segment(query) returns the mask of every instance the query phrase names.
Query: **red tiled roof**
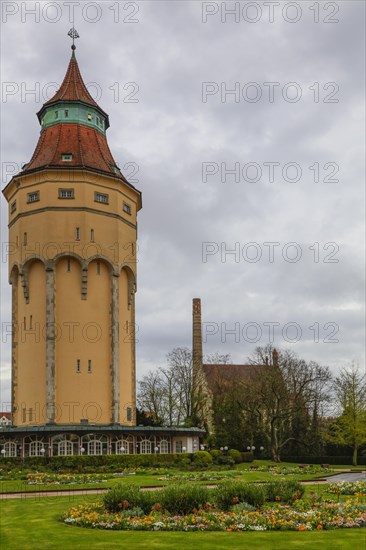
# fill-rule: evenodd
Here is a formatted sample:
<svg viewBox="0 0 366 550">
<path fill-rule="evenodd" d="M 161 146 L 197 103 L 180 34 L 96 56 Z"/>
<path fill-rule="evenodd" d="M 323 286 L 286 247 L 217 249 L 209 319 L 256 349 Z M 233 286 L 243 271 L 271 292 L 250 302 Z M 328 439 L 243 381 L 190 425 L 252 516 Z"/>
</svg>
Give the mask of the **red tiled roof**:
<svg viewBox="0 0 366 550">
<path fill-rule="evenodd" d="M 97 107 L 97 104 L 88 91 L 83 81 L 76 58 L 73 53 L 64 79 L 59 89 L 53 97 L 44 104 L 45 106 L 56 101 L 80 101 Z"/>
<path fill-rule="evenodd" d="M 12 420 L 12 413 L 8 412 L 0 412 L 0 418 L 3 418 L 4 417 L 8 419 L 8 420 Z"/>
<path fill-rule="evenodd" d="M 247 379 L 250 377 L 263 367 L 262 365 L 242 364 L 203 364 L 203 369 L 207 382 L 208 386 L 211 391 L 215 391 L 215 387 L 219 386 L 227 385 L 237 381 Z"/>
<path fill-rule="evenodd" d="M 59 123 L 45 129 L 41 134 L 31 161 L 25 167 L 25 172 L 35 169 L 51 167 L 63 168 L 78 167 L 89 168 L 108 173 L 125 180 L 123 176 L 115 173 L 113 168 L 116 164 L 111 153 L 105 136 L 100 132 L 93 128 L 75 123 Z M 62 161 L 61 155 L 66 153 L 72 153 L 72 161 Z"/>
</svg>

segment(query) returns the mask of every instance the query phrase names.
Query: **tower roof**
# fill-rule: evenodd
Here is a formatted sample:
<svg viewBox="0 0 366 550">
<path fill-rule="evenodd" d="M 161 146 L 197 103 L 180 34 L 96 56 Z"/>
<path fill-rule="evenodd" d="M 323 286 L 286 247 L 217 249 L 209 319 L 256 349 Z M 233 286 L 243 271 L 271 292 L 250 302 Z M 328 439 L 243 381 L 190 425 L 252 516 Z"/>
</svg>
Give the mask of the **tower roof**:
<svg viewBox="0 0 366 550">
<path fill-rule="evenodd" d="M 105 132 L 109 125 L 108 115 L 100 108 L 87 89 L 81 75 L 75 53 L 75 47 L 73 44 L 71 58 L 63 81 L 59 89 L 53 97 L 45 103 L 37 114 L 42 128 L 39 140 L 30 162 L 23 167 L 23 173 L 46 168 L 68 169 L 74 168 L 95 170 L 119 178 L 128 183 L 121 172 L 113 157 L 108 145 Z"/>
<path fill-rule="evenodd" d="M 75 54 L 75 50 L 73 50 L 67 71 L 63 81 L 59 89 L 53 97 L 44 104 L 45 106 L 53 103 L 57 101 L 80 101 L 97 107 L 99 107 L 88 91 L 82 78 Z"/>
</svg>

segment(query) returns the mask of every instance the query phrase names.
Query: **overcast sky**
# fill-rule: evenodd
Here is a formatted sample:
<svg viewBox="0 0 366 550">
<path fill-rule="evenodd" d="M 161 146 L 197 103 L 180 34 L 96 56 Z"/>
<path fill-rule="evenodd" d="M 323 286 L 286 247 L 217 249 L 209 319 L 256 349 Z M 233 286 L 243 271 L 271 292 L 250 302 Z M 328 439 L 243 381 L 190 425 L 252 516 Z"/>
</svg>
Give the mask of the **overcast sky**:
<svg viewBox="0 0 366 550">
<path fill-rule="evenodd" d="M 148 370 L 164 363 L 166 353 L 176 346 L 191 346 L 191 298 L 202 298 L 205 352 L 230 353 L 234 362 L 244 362 L 257 345 L 265 345 L 270 337 L 269 323 L 277 323 L 273 334 L 275 346 L 291 348 L 304 358 L 328 365 L 334 370 L 355 360 L 364 365 L 364 237 L 364 37 L 364 1 L 294 3 L 226 2 L 226 8 L 241 8 L 233 14 L 225 13 L 221 2 L 184 1 L 92 2 L 75 3 L 75 26 L 80 34 L 76 52 L 82 76 L 101 107 L 109 114 L 111 126 L 106 135 L 113 155 L 128 178 L 137 163 L 138 173 L 132 177 L 143 194 L 143 208 L 139 215 L 138 288 L 136 299 L 136 320 L 138 325 L 137 370 L 138 378 Z M 62 82 L 70 57 L 69 2 L 2 2 L 2 188 L 10 179 L 12 170 L 31 159 L 40 131 L 36 113 L 55 91 L 54 83 Z M 7 257 L 2 254 L 1 303 L 2 326 L 11 319 L 10 287 L 7 281 Z M 10 342 L 3 333 L 2 354 L 2 403 L 10 399 Z M 1 197 L 1 240 L 7 242 L 7 204 Z M 25 92 L 39 89 L 38 97 Z M 225 327 L 237 333 L 225 336 Z"/>
</svg>

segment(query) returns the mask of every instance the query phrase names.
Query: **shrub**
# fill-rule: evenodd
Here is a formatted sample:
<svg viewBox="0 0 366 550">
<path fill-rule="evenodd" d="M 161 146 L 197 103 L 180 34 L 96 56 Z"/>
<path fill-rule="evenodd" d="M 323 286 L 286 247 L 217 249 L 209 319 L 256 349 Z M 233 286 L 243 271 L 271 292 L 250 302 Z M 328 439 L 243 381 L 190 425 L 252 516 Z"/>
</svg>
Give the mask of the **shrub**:
<svg viewBox="0 0 366 550">
<path fill-rule="evenodd" d="M 287 480 L 285 481 L 274 481 L 269 483 L 265 485 L 266 500 L 270 501 L 274 501 L 278 500 L 282 501 L 286 503 L 291 503 L 296 498 L 300 498 L 303 496 L 305 489 L 299 482 L 291 480 Z"/>
<path fill-rule="evenodd" d="M 235 461 L 234 460 L 231 456 L 225 455 L 223 454 L 217 458 L 216 464 L 221 465 L 232 467 L 235 465 Z"/>
<path fill-rule="evenodd" d="M 106 509 L 111 512 L 117 512 L 123 510 L 130 510 L 138 508 L 142 509 L 145 514 L 149 513 L 156 499 L 154 493 L 147 491 L 141 491 L 137 486 L 129 484 L 117 484 L 103 496 L 103 502 Z"/>
<path fill-rule="evenodd" d="M 254 511 L 255 509 L 255 507 L 245 502 L 241 502 L 243 503 L 236 504 L 231 507 L 230 511 L 235 512 L 233 513 L 247 512 Z"/>
<path fill-rule="evenodd" d="M 193 513 L 195 509 L 202 507 L 208 502 L 211 493 L 206 487 L 198 485 L 183 483 L 179 483 L 174 486 L 169 486 L 156 492 L 155 499 L 163 508 L 173 515 L 183 515 Z"/>
<path fill-rule="evenodd" d="M 210 453 L 206 451 L 198 451 L 193 454 L 192 459 L 193 463 L 198 466 L 206 466 L 212 464 L 213 460 L 213 459 Z"/>
<path fill-rule="evenodd" d="M 237 450 L 235 449 L 230 449 L 228 452 L 228 456 L 232 458 L 236 464 L 243 462 L 242 454 Z"/>
<path fill-rule="evenodd" d="M 256 507 L 263 505 L 266 499 L 266 492 L 264 487 L 260 485 L 255 485 L 239 481 L 231 481 L 220 484 L 215 491 L 215 499 L 217 506 L 221 509 L 226 511 L 230 509 L 233 505 L 245 502 L 246 503 Z"/>
<path fill-rule="evenodd" d="M 214 449 L 215 450 L 211 450 L 210 453 L 212 457 L 214 463 L 216 464 L 218 459 L 222 456 L 222 452 L 223 451 Z"/>
</svg>

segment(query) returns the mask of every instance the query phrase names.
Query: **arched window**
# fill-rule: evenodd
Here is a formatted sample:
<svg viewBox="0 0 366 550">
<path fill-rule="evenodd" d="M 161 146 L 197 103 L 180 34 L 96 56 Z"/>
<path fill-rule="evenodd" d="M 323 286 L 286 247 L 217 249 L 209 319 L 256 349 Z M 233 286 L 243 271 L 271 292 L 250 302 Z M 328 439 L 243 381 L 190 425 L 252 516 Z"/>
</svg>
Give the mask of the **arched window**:
<svg viewBox="0 0 366 550">
<path fill-rule="evenodd" d="M 102 442 L 98 440 L 95 439 L 88 442 L 88 454 L 91 455 L 99 455 L 103 454 L 102 451 Z"/>
<path fill-rule="evenodd" d="M 163 454 L 168 454 L 169 452 L 169 442 L 167 440 L 163 439 L 162 441 L 161 439 L 159 446 L 160 444 L 160 453 Z"/>
<path fill-rule="evenodd" d="M 115 442 L 115 450 L 116 454 L 129 454 L 129 441 L 126 440 L 126 439 L 122 439 Z"/>
<path fill-rule="evenodd" d="M 63 440 L 58 443 L 58 455 L 62 456 L 73 455 L 73 444 L 71 441 Z"/>
<path fill-rule="evenodd" d="M 17 449 L 16 444 L 15 442 L 6 442 L 3 447 L 5 452 L 4 455 L 4 457 L 16 457 L 16 453 Z"/>
<path fill-rule="evenodd" d="M 145 439 L 140 442 L 140 453 L 143 454 L 151 454 L 151 441 L 146 439 Z"/>
<path fill-rule="evenodd" d="M 40 441 L 32 441 L 29 445 L 29 456 L 42 456 L 41 450 L 43 447 L 43 443 Z"/>
</svg>

